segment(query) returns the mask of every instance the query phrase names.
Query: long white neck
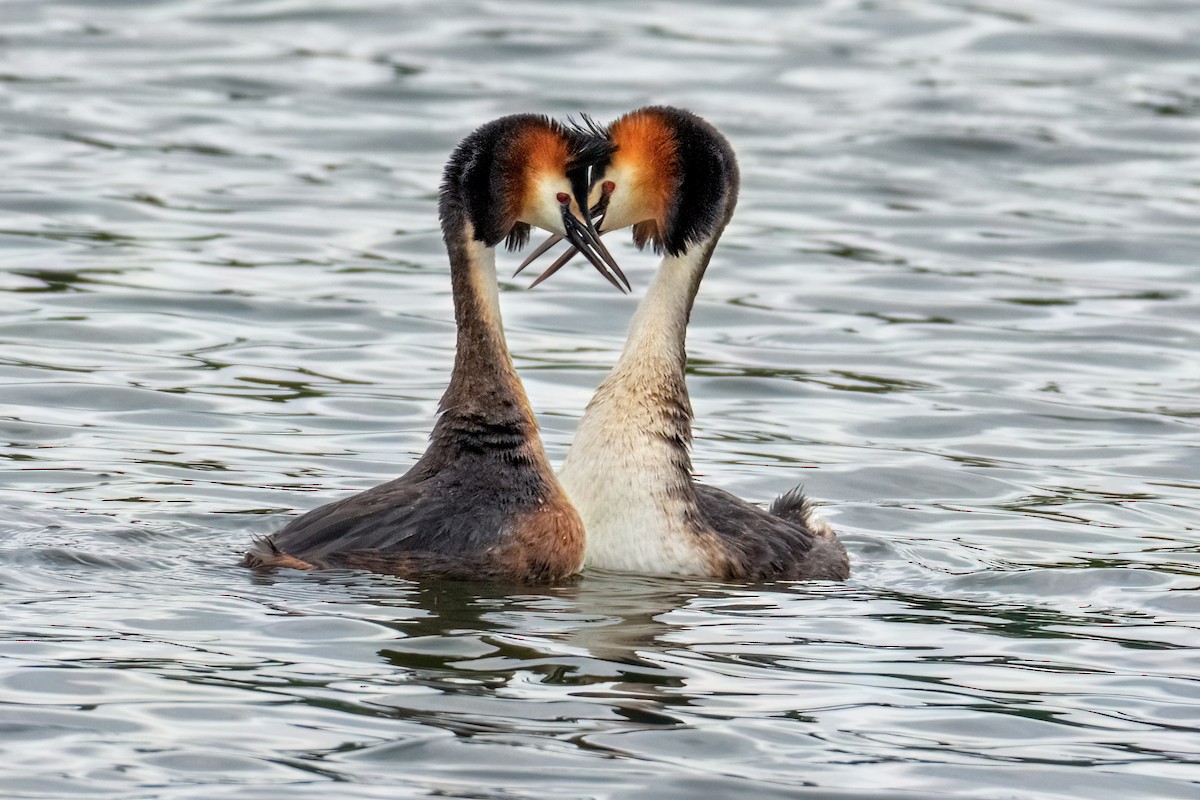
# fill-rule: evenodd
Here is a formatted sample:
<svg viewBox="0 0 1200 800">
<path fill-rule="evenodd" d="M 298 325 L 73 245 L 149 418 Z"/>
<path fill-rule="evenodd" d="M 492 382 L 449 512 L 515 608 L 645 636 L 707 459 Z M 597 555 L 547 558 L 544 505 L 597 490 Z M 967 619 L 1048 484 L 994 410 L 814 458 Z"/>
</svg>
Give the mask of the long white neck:
<svg viewBox="0 0 1200 800">
<path fill-rule="evenodd" d="M 686 330 L 694 300 L 697 282 L 693 276 L 696 269 L 695 258 L 668 256 L 662 260 L 644 299 L 640 303 L 631 322 L 621 357 L 606 383 L 616 378 L 630 373 L 643 374 L 650 372 L 681 372 L 686 362 Z"/>
<path fill-rule="evenodd" d="M 496 251 L 494 247 L 487 247 L 481 242 L 469 238 L 466 248 L 471 266 L 470 276 L 492 322 L 502 331 L 503 329 L 499 299 L 499 291 L 496 270 Z"/>
<path fill-rule="evenodd" d="M 706 571 L 689 530 L 695 502 L 690 455 L 692 413 L 685 382 L 686 328 L 698 287 L 715 242 L 707 242 L 689 249 L 688 254 L 663 258 L 650 289 L 634 315 L 622 355 L 589 403 L 559 476 L 587 529 L 587 564 L 598 567 L 648 572 L 698 574 Z"/>
</svg>

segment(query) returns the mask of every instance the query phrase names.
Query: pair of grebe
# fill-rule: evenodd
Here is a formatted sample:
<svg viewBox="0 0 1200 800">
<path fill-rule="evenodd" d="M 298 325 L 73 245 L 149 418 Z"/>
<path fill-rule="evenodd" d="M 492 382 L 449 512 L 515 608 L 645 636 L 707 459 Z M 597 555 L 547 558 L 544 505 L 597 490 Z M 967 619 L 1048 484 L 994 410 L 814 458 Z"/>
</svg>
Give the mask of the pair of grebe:
<svg viewBox="0 0 1200 800">
<path fill-rule="evenodd" d="M 850 573 L 845 549 L 798 489 L 786 493 L 767 510 L 694 480 L 690 455 L 692 412 L 685 382 L 685 330 L 702 277 L 736 203 L 740 176 L 732 148 L 716 129 L 690 112 L 668 107 L 648 107 L 629 113 L 607 127 L 566 127 L 542 117 L 521 114 L 486 124 L 461 142 L 445 170 L 439 212 L 450 259 L 458 337 L 454 367 L 427 450 L 405 476 L 310 512 L 258 543 L 242 562 L 253 567 L 355 567 L 399 575 L 552 583 L 588 567 L 741 580 L 846 579 Z M 505 344 L 497 296 L 494 249 L 501 241 L 520 247 L 532 226 L 543 228 L 572 245 L 536 282 L 547 278 L 579 251 L 618 289 L 629 285 L 598 235 L 632 225 L 636 245 L 651 245 L 665 256 L 634 317 L 622 355 L 589 403 L 557 480 L 545 455 L 535 419 Z"/>
</svg>

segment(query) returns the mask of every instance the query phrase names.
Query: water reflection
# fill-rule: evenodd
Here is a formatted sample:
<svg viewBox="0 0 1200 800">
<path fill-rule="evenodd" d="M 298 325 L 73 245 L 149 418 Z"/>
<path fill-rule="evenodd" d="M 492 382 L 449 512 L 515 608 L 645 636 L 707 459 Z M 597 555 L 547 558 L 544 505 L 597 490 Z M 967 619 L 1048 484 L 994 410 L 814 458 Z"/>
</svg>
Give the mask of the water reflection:
<svg viewBox="0 0 1200 800">
<path fill-rule="evenodd" d="M 1193 75 L 1198 6 L 1163 1 L 1001 8 L 958 2 L 541 3 L 339 3 L 286 0 L 54 3 L 8 0 L 0 75 L 0 466 L 0 701 L 5 704 L 0 785 L 25 798 L 397 797 L 948 797 L 1194 797 L 1199 707 L 1193 651 L 1200 626 L 1195 365 L 1200 315 L 1194 287 L 1200 92 Z M 856 568 L 848 586 L 737 586 L 593 573 L 554 589 L 397 581 L 350 573 L 254 575 L 234 566 L 250 537 L 277 529 L 285 517 L 403 473 L 422 450 L 454 352 L 453 313 L 435 205 L 442 160 L 468 128 L 514 110 L 611 117 L 652 101 L 691 107 L 720 126 L 737 148 L 744 181 L 739 209 L 708 272 L 688 333 L 699 470 L 742 496 L 766 500 L 802 481 L 844 536 Z M 502 277 L 501 300 L 510 346 L 539 416 L 551 460 L 561 462 L 581 411 L 619 351 L 634 301 L 567 269 L 534 292 Z M 612 242 L 638 293 L 649 283 L 654 257 Z"/>
</svg>

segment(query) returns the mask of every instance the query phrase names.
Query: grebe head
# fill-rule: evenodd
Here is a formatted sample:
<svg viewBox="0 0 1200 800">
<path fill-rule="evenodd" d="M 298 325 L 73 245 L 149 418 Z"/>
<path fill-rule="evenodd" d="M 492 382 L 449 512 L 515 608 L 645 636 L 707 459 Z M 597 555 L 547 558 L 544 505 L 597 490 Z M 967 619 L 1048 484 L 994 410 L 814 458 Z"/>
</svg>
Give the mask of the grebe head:
<svg viewBox="0 0 1200 800">
<path fill-rule="evenodd" d="M 685 254 L 691 246 L 714 238 L 724 228 L 736 204 L 739 176 L 736 159 L 728 140 L 708 122 L 686 110 L 665 106 L 650 106 L 627 113 L 608 126 L 608 135 L 616 151 L 610 157 L 598 162 L 593 172 L 589 204 L 593 210 L 604 214 L 598 227 L 601 233 L 633 225 L 634 242 L 640 248 L 650 243 L 655 251 L 677 256 Z"/>
<path fill-rule="evenodd" d="M 504 240 L 511 251 L 521 247 L 528 239 L 532 225 L 565 238 L 585 255 L 601 274 L 621 288 L 608 269 L 621 273 L 602 243 L 586 208 L 590 169 L 610 156 L 614 147 L 609 140 L 566 127 L 546 117 L 532 114 L 518 114 L 501 118 L 482 125 L 462 141 L 452 155 L 444 173 L 439 206 L 444 236 L 452 247 L 466 234 L 492 248 Z"/>
</svg>

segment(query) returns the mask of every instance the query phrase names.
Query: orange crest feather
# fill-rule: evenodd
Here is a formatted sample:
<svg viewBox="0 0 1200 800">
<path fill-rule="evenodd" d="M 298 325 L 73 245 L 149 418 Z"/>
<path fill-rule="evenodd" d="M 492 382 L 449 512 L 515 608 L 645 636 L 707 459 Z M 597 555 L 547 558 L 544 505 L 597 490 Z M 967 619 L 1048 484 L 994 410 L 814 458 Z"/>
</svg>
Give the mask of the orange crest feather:
<svg viewBox="0 0 1200 800">
<path fill-rule="evenodd" d="M 513 144 L 512 151 L 516 158 L 512 168 L 521 172 L 515 185 L 522 187 L 520 191 L 514 192 L 510 199 L 511 205 L 506 209 L 514 219 L 536 202 L 536 193 L 540 178 L 547 175 L 564 175 L 570 158 L 568 142 L 560 133 L 548 127 L 538 126 L 525 128 Z"/>
<path fill-rule="evenodd" d="M 640 247 L 649 239 L 657 239 L 666 227 L 666 215 L 678 187 L 679 175 L 677 144 L 672 128 L 663 117 L 650 109 L 632 112 L 615 121 L 610 128 L 611 138 L 618 148 L 613 157 L 613 165 L 634 176 L 635 185 L 626 187 L 640 197 L 651 220 L 640 227 L 643 235 L 635 228 L 635 240 L 641 238 Z"/>
</svg>

